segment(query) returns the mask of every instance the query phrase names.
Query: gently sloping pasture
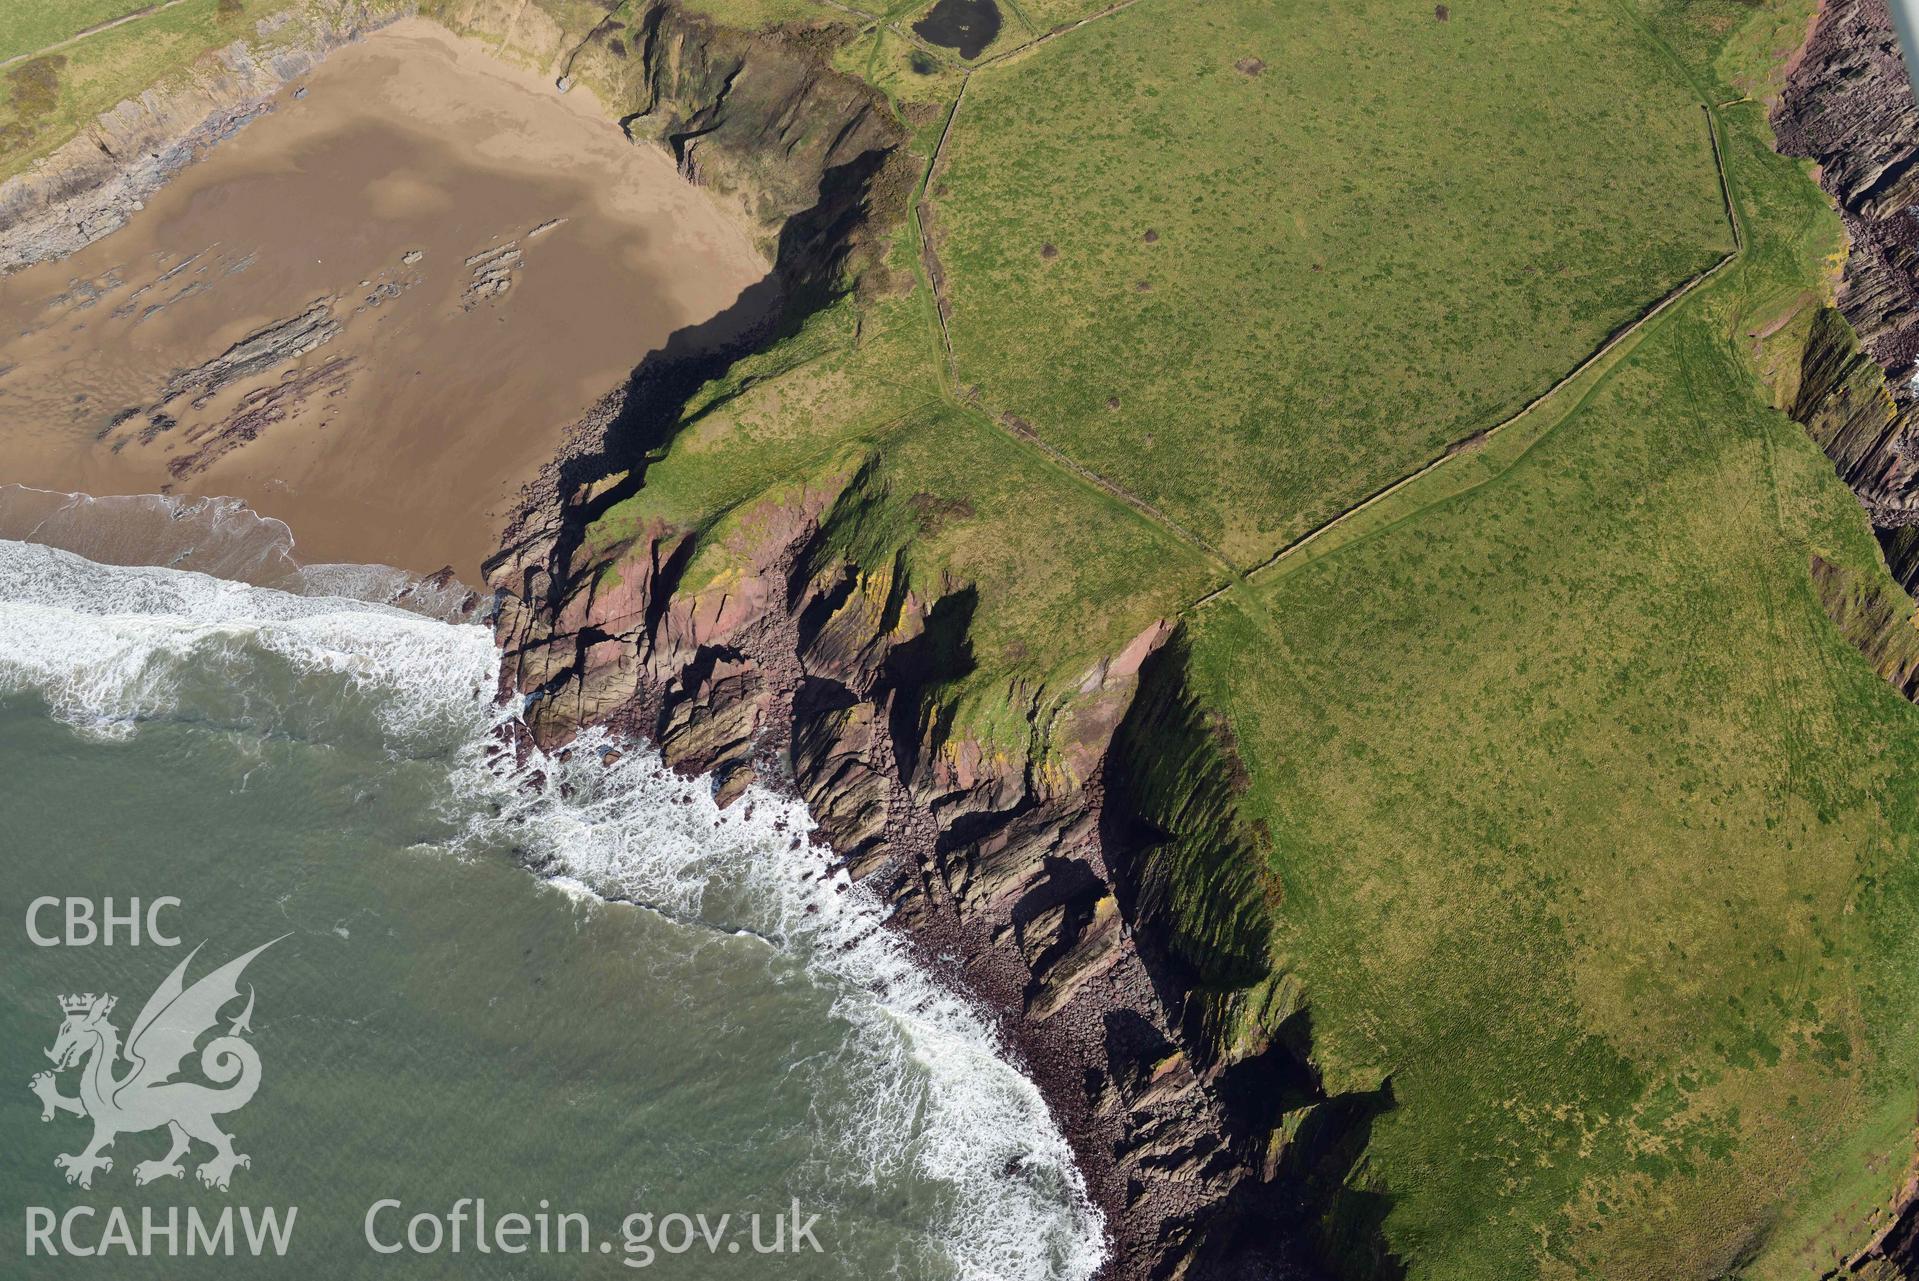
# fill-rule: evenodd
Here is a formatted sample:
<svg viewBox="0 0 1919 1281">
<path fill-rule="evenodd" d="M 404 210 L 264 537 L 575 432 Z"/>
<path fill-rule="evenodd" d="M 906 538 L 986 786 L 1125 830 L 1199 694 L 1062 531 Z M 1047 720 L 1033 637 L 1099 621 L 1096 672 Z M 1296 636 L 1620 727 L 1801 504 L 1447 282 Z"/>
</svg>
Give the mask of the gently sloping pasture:
<svg viewBox="0 0 1919 1281">
<path fill-rule="evenodd" d="M 1360 1179 L 1385 1197 L 1384 1244 L 1420 1278 L 1820 1275 L 1863 1240 L 1904 1177 L 1919 1056 L 1913 794 L 1919 713 L 1869 670 L 1825 616 L 1807 574 L 1814 554 L 1880 582 L 1885 573 L 1852 498 L 1799 426 L 1774 411 L 1750 368 L 1747 332 L 1786 295 L 1813 287 L 1837 229 L 1797 164 L 1771 155 L 1759 108 L 1727 112 L 1727 151 L 1751 252 L 1655 328 L 1562 422 L 1501 474 L 1376 529 L 1266 585 L 1256 611 L 1230 593 L 1198 614 L 1192 675 L 1206 703 L 1224 710 L 1253 779 L 1244 806 L 1273 836 L 1275 956 L 1306 984 L 1317 1060 L 1331 1083 L 1390 1080 L 1394 1106 L 1374 1123 Z"/>
<path fill-rule="evenodd" d="M 1466 436 L 1516 411 L 1675 285 L 1709 266 L 1732 247 L 1703 111 L 1679 72 L 1612 6 L 1564 3 L 1462 5 L 1442 23 L 1428 7 L 1368 2 L 1338 6 L 1145 0 L 973 76 L 931 192 L 959 375 L 992 413 L 1019 419 L 1084 466 L 1128 489 L 1247 565 Z"/>
</svg>

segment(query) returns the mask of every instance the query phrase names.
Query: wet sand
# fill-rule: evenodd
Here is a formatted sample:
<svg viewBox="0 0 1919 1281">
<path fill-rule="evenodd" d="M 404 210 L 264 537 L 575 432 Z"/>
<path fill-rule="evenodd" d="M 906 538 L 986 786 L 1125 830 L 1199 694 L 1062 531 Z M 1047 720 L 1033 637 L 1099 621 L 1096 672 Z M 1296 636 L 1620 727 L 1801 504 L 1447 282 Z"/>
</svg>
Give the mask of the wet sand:
<svg viewBox="0 0 1919 1281">
<path fill-rule="evenodd" d="M 562 97 L 548 84 L 421 20 L 406 20 L 334 55 L 302 86 L 290 86 L 273 111 L 180 176 L 122 230 L 69 257 L 0 280 L 0 481 L 65 491 L 234 496 L 292 528 L 299 560 L 385 563 L 424 573 L 446 566 L 474 583 L 520 486 L 552 455 L 566 427 L 673 331 L 714 318 L 769 270 L 742 225 L 677 174 L 663 153 L 631 143 L 581 90 Z"/>
</svg>

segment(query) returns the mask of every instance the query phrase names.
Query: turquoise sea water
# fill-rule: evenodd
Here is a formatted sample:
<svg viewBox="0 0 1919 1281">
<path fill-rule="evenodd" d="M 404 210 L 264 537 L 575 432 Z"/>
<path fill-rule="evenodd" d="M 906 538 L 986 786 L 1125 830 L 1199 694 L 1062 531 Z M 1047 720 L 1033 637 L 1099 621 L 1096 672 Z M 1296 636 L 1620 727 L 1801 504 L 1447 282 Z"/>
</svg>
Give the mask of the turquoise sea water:
<svg viewBox="0 0 1919 1281">
<path fill-rule="evenodd" d="M 641 752 L 604 767 L 592 746 L 514 767 L 495 752 L 495 656 L 488 633 L 354 601 L 294 596 L 167 569 L 103 567 L 48 548 L 0 542 L 0 1128 L 0 1275 L 137 1278 L 244 1277 L 1086 1277 L 1098 1263 L 1101 1226 L 1038 1092 L 1003 1059 L 986 1022 L 914 967 L 868 898 L 805 841 L 804 811 L 767 794 L 717 812 L 704 782 L 676 779 Z M 67 993 L 113 993 L 119 1034 L 196 944 L 185 982 L 277 937 L 250 965 L 213 1038 L 254 998 L 248 1041 L 261 1060 L 257 1095 L 218 1121 L 250 1161 L 222 1192 L 193 1177 L 212 1150 L 194 1146 L 182 1177 L 135 1185 L 135 1166 L 166 1151 L 164 1130 L 119 1134 L 90 1189 L 69 1185 L 54 1158 L 84 1148 L 93 1123 L 63 1112 L 47 1122 L 28 1082 L 49 1063 Z M 158 919 L 182 945 L 35 946 L 26 919 L 36 898 L 150 902 L 178 898 Z M 485 1199 L 487 1220 L 527 1216 L 527 1253 L 478 1252 L 470 1204 L 453 1252 L 450 1211 L 462 1198 Z M 284 1254 L 251 1257 L 242 1214 L 297 1209 Z M 189 1209 L 210 1227 L 231 1210 L 235 1254 L 186 1257 Z M 409 1218 L 424 1212 L 440 1223 L 434 1253 L 405 1246 Z M 559 1214 L 584 1216 L 570 1221 L 565 1253 L 551 1249 Z M 61 909 L 36 917 L 42 933 L 60 933 Z M 63 1095 L 79 1091 L 80 1067 L 58 1074 Z M 115 1209 L 125 1214 L 131 1250 L 114 1233 Z M 181 1079 L 205 1080 L 190 1054 Z"/>
</svg>

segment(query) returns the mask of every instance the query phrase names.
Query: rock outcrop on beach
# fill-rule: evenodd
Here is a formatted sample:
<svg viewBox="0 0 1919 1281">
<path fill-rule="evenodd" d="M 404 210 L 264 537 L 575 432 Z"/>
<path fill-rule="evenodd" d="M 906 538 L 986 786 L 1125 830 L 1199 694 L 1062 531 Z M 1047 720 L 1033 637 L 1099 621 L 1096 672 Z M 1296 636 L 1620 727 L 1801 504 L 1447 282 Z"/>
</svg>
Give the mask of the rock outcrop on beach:
<svg viewBox="0 0 1919 1281">
<path fill-rule="evenodd" d="M 327 14 L 318 10 L 262 22 L 252 39 L 238 39 L 195 65 L 187 76 L 123 101 L 31 169 L 0 184 L 0 274 L 68 255 L 119 228 L 177 173 L 271 107 L 271 98 L 289 83 L 309 73 L 328 52 L 390 22 L 406 10 L 373 0 L 354 0 Z"/>
<path fill-rule="evenodd" d="M 771 257 L 782 263 L 787 286 L 806 280 L 831 285 L 843 257 L 862 242 L 872 183 L 901 188 L 890 199 L 903 200 L 907 175 L 880 171 L 897 154 L 902 132 L 881 94 L 867 83 L 834 72 L 826 62 L 836 38 L 831 28 L 800 26 L 750 33 L 728 28 L 664 0 L 650 0 L 613 11 L 583 39 L 570 35 L 541 9 L 505 0 L 450 0 L 427 10 L 451 28 L 497 40 L 504 55 L 538 66 L 564 88 L 585 83 L 634 140 L 658 143 L 672 154 L 685 178 L 737 203 L 760 231 Z"/>
</svg>

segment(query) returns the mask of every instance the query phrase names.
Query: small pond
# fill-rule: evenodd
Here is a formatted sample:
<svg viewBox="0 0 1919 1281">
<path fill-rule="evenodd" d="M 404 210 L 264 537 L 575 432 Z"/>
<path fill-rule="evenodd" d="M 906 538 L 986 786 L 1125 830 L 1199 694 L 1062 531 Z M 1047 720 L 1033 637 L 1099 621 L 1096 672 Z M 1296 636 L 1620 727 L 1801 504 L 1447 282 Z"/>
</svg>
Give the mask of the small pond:
<svg viewBox="0 0 1919 1281">
<path fill-rule="evenodd" d="M 1000 32 L 1002 19 L 996 0 L 939 0 L 913 28 L 915 33 L 935 45 L 955 50 L 963 59 L 975 59 L 992 44 Z"/>
</svg>

